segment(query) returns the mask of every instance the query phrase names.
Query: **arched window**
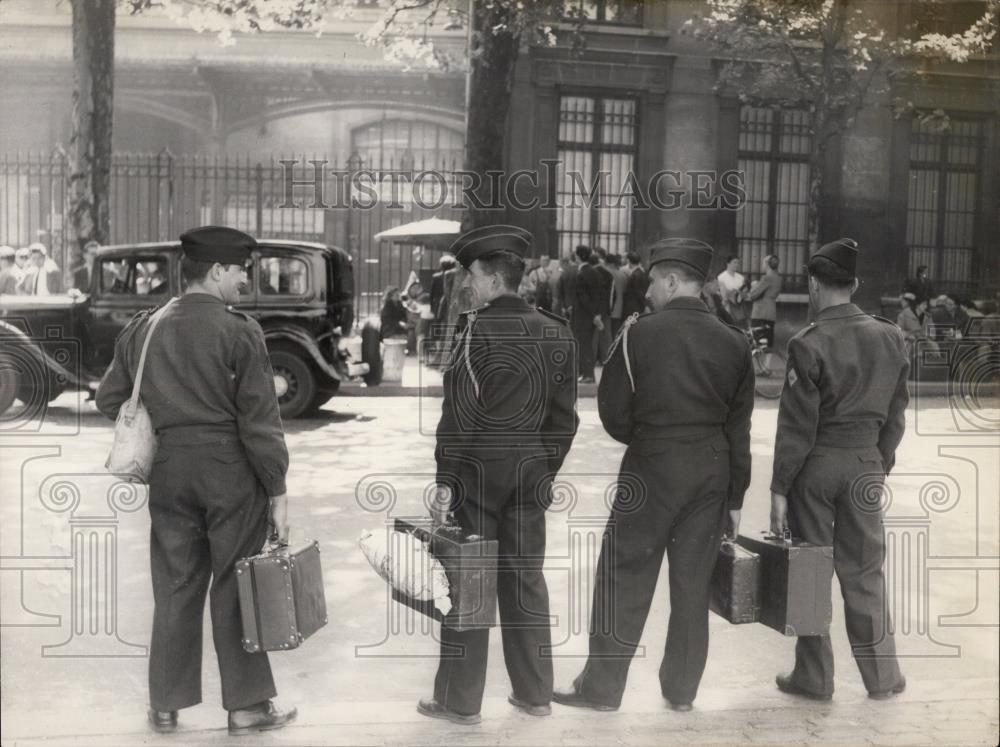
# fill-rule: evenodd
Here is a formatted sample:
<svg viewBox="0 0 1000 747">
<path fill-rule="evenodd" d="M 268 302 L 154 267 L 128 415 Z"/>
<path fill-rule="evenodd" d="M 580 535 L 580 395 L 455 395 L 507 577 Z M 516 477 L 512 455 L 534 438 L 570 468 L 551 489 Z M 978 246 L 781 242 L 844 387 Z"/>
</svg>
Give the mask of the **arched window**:
<svg viewBox="0 0 1000 747">
<path fill-rule="evenodd" d="M 352 151 L 361 157 L 364 168 L 399 169 L 450 169 L 461 168 L 464 155 L 464 139 L 462 133 L 458 130 L 430 122 L 403 120 L 381 120 L 355 129 L 352 134 Z"/>
</svg>

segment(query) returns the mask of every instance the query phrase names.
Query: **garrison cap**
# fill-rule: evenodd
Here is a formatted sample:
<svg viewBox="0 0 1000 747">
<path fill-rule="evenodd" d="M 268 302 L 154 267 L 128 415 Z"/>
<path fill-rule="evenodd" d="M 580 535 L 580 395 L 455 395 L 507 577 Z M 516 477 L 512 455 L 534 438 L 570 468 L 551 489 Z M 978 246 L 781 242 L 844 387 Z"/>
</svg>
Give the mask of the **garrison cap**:
<svg viewBox="0 0 1000 747">
<path fill-rule="evenodd" d="M 27 247 L 29 253 L 39 253 L 43 255 L 43 256 L 47 256 L 47 249 L 44 244 L 38 242 L 34 242 Z"/>
<path fill-rule="evenodd" d="M 17 249 L 15 253 L 15 257 L 26 258 L 30 256 L 30 250 L 26 247 L 22 247 Z"/>
<path fill-rule="evenodd" d="M 814 259 L 822 257 L 832 262 L 855 277 L 858 252 L 858 243 L 851 238 L 842 238 L 824 245 L 809 259 L 808 269 Z"/>
<path fill-rule="evenodd" d="M 14 259 L 16 253 L 13 247 L 5 245 L 0 247 L 0 259 Z"/>
<path fill-rule="evenodd" d="M 257 244 L 252 236 L 232 228 L 216 226 L 204 226 L 187 231 L 180 235 L 181 246 L 185 256 L 195 261 L 217 263 L 228 265 L 244 265 L 250 257 L 250 253 Z"/>
<path fill-rule="evenodd" d="M 532 236 L 530 232 L 518 227 L 500 224 L 476 228 L 461 235 L 451 246 L 449 251 L 455 255 L 455 259 L 466 269 L 476 260 L 501 251 L 509 252 L 523 259 L 532 241 Z"/>
<path fill-rule="evenodd" d="M 667 261 L 679 263 L 687 266 L 696 271 L 703 279 L 707 278 L 714 255 L 714 249 L 708 244 L 699 240 L 688 238 L 666 238 L 658 241 L 651 247 L 649 263 L 650 270 L 656 264 Z"/>
</svg>

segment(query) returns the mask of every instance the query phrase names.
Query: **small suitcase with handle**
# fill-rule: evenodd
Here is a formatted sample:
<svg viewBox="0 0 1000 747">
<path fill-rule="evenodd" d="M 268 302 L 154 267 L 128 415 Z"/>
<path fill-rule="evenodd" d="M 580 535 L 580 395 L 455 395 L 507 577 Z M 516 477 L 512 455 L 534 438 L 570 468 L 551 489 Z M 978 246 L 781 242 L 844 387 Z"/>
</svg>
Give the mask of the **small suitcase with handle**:
<svg viewBox="0 0 1000 747">
<path fill-rule="evenodd" d="M 811 636 L 828 634 L 832 615 L 831 585 L 833 572 L 833 548 L 792 540 L 791 536 L 777 537 L 763 533 L 759 539 L 741 535 L 737 540 L 741 546 L 760 556 L 761 605 L 759 622 L 788 636 Z"/>
<path fill-rule="evenodd" d="M 711 581 L 710 610 L 714 612 L 733 624 L 744 624 L 758 622 L 760 612 L 760 559 L 758 555 L 727 539 L 721 544 Z"/>
<path fill-rule="evenodd" d="M 444 625 L 459 632 L 492 627 L 496 625 L 496 576 L 498 541 L 465 535 L 459 527 L 451 526 L 439 527 L 431 531 L 401 519 L 395 519 L 394 530 L 409 533 L 430 544 L 430 552 L 443 565 L 449 584 L 449 594 L 453 609 L 444 617 L 432 602 L 414 600 L 394 590 L 393 599 L 439 621 Z"/>
<path fill-rule="evenodd" d="M 243 648 L 249 652 L 285 650 L 297 648 L 307 638 L 327 623 L 327 615 L 318 542 L 312 541 L 292 549 L 286 546 L 270 549 L 256 556 L 241 559 L 235 566 L 243 629 Z"/>
</svg>

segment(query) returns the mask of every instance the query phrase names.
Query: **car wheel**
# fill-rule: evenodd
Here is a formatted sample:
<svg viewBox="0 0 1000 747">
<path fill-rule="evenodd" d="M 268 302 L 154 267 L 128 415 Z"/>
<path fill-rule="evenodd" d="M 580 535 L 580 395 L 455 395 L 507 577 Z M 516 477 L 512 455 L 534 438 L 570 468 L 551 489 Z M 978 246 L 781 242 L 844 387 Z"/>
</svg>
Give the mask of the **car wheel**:
<svg viewBox="0 0 1000 747">
<path fill-rule="evenodd" d="M 368 386 L 375 386 L 381 383 L 382 377 L 382 361 L 380 335 L 379 326 L 367 322 L 363 327 L 361 332 L 362 344 L 362 361 L 369 365 L 369 372 L 363 375 L 363 379 Z"/>
<path fill-rule="evenodd" d="M 17 394 L 19 382 L 19 376 L 11 367 L 7 366 L 0 362 L 0 414 L 6 413 L 8 409 L 12 406 L 17 398 Z"/>
<path fill-rule="evenodd" d="M 317 390 L 316 378 L 311 367 L 297 352 L 284 348 L 275 348 L 268 351 L 274 375 L 275 388 L 278 399 L 280 413 L 283 419 L 293 419 L 308 411 L 316 396 Z"/>
<path fill-rule="evenodd" d="M 23 346 L 11 344 L 0 361 L 0 413 L 7 422 L 20 422 L 32 420 L 44 416 L 45 404 L 49 401 L 50 377 L 48 371 L 40 360 Z M 15 406 L 15 400 L 20 402 Z"/>
<path fill-rule="evenodd" d="M 334 397 L 338 390 L 337 388 L 329 389 L 329 388 L 319 389 L 308 409 L 310 411 L 314 411 L 320 408 L 333 397 Z"/>
</svg>

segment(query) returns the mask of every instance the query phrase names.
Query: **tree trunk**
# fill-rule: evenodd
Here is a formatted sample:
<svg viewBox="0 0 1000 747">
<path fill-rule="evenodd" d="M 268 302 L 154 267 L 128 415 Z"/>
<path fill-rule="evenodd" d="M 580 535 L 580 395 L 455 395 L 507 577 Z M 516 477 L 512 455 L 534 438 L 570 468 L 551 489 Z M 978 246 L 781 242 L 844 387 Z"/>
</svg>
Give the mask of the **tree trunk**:
<svg viewBox="0 0 1000 747">
<path fill-rule="evenodd" d="M 494 189 L 487 176 L 488 171 L 502 171 L 504 167 L 504 146 L 514 73 L 520 44 L 519 36 L 510 31 L 514 12 L 504 3 L 496 3 L 488 8 L 481 8 L 479 2 L 474 13 L 473 27 L 479 42 L 478 49 L 472 60 L 467 133 L 466 138 L 466 168 L 480 176 L 482 181 L 474 193 L 482 205 L 501 204 L 502 195 L 493 195 Z M 476 205 L 468 205 L 468 228 L 499 222 L 503 218 L 503 211 L 488 211 Z M 506 30 L 494 30 L 501 26 Z"/>
<path fill-rule="evenodd" d="M 67 264 L 80 265 L 83 247 L 91 239 L 105 245 L 110 239 L 109 209 L 113 111 L 115 0 L 72 0 L 73 67 L 72 132 L 70 141 L 69 218 L 68 234 L 71 259 Z"/>
<path fill-rule="evenodd" d="M 824 198 L 824 183 L 825 149 L 814 147 L 809 160 L 809 185 L 808 210 L 808 254 L 815 252 L 819 245 L 821 230 L 821 210 Z"/>
</svg>

